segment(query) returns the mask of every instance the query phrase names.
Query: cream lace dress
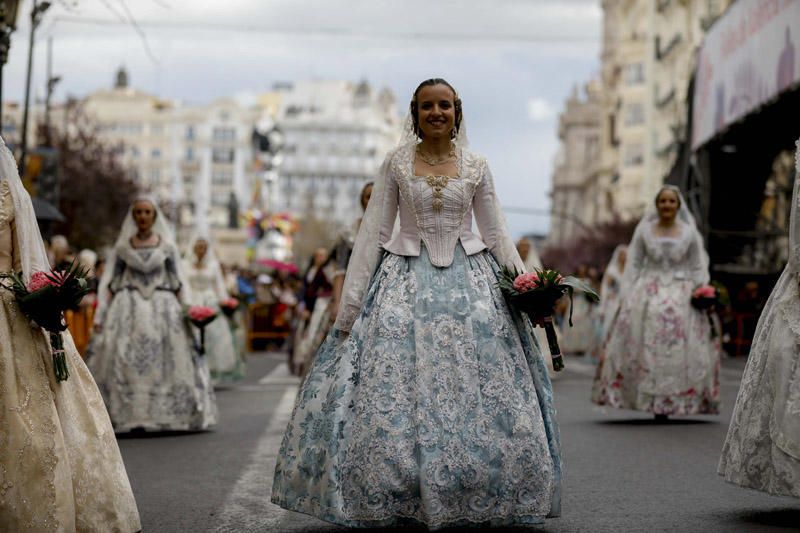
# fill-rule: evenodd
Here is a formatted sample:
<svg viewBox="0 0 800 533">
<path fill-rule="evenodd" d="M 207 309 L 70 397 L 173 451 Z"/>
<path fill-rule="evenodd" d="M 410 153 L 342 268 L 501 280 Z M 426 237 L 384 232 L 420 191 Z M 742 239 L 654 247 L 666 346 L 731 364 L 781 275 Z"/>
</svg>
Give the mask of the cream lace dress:
<svg viewBox="0 0 800 533">
<path fill-rule="evenodd" d="M 133 532 L 141 529 L 137 508 L 108 416 L 95 383 L 67 334 L 65 340 L 70 377 L 62 383 L 55 382 L 49 345 L 41 330 L 33 328 L 22 314 L 9 291 L 0 289 L 0 531 L 74 531 Z M 7 181 L 0 183 L 0 272 L 21 271 L 14 222 L 14 208 Z"/>
</svg>

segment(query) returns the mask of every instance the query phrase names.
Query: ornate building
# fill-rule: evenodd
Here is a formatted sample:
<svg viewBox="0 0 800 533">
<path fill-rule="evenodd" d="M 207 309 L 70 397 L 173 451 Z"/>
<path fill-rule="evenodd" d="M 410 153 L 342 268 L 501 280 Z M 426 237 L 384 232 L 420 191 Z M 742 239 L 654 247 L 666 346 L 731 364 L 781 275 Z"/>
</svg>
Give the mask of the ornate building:
<svg viewBox="0 0 800 533">
<path fill-rule="evenodd" d="M 400 122 L 393 93 L 387 89 L 375 90 L 366 81 L 356 84 L 343 81 L 299 82 L 284 89 L 276 122 L 284 136 L 283 161 L 279 170 L 277 192 L 274 205 L 277 209 L 289 211 L 302 218 L 312 215 L 340 226 L 348 225 L 360 215 L 359 194 L 364 183 L 373 179 L 387 152 L 396 145 L 400 130 Z"/>
</svg>

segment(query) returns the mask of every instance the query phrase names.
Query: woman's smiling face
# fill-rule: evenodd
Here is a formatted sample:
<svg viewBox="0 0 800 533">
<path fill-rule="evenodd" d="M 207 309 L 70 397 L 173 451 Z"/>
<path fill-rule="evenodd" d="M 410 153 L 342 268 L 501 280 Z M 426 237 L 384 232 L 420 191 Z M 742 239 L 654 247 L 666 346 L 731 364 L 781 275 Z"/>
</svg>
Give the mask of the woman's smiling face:
<svg viewBox="0 0 800 533">
<path fill-rule="evenodd" d="M 417 103 L 419 126 L 424 138 L 436 139 L 444 137 L 449 138 L 455 125 L 455 95 L 449 87 L 443 84 L 438 84 L 424 87 L 417 94 Z"/>
</svg>

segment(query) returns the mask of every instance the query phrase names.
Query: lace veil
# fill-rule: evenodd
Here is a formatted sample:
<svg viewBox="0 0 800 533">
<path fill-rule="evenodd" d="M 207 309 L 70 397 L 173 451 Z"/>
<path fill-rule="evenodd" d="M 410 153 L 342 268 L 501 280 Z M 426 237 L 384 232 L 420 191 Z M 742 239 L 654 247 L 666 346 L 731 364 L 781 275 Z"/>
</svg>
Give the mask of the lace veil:
<svg viewBox="0 0 800 533">
<path fill-rule="evenodd" d="M 644 261 L 645 247 L 636 245 L 639 240 L 648 241 L 654 238 L 651 228 L 660 219 L 654 200 L 647 208 L 645 214 L 635 229 L 633 238 L 627 252 L 627 258 L 622 280 L 623 286 L 623 292 L 631 289 L 639 274 L 639 270 Z M 656 199 L 663 190 L 669 190 L 677 193 L 680 203 L 680 208 L 676 218 L 686 225 L 688 231 L 683 233 L 680 238 L 687 247 L 694 243 L 698 257 L 692 259 L 699 262 L 698 269 L 705 273 L 703 280 L 697 280 L 700 284 L 708 282 L 709 257 L 694 217 L 691 213 L 681 192 L 677 187 L 670 185 L 664 185 L 657 194 Z"/>
<path fill-rule="evenodd" d="M 4 180 L 8 183 L 14 206 L 15 214 L 16 235 L 24 278 L 29 279 L 32 273 L 38 271 L 48 271 L 50 267 L 49 263 L 30 197 L 24 187 L 19 175 L 15 159 L 2 138 L 0 136 L 0 180 Z"/>
<path fill-rule="evenodd" d="M 123 222 L 117 239 L 105 263 L 105 269 L 99 283 L 98 292 L 98 308 L 96 314 L 99 322 L 104 315 L 105 307 L 110 303 L 111 297 L 109 286 L 113 278 L 117 251 L 126 246 L 130 246 L 130 239 L 137 234 L 137 228 L 132 211 L 135 204 L 139 202 L 146 201 L 154 207 L 156 214 L 156 219 L 153 226 L 152 231 L 160 236 L 162 247 L 172 249 L 177 255 L 177 247 L 173 231 L 155 199 L 145 194 L 136 198 L 132 203 Z M 175 265 L 176 273 L 181 284 L 180 296 L 182 301 L 191 302 L 191 290 L 179 257 L 175 255 Z"/>
<path fill-rule="evenodd" d="M 189 240 L 188 248 L 186 250 L 185 259 L 187 272 L 197 264 L 197 259 L 194 250 L 196 243 L 200 240 L 204 240 L 207 244 L 207 251 L 204 257 L 200 262 L 200 267 L 213 277 L 214 289 L 219 299 L 227 299 L 229 295 L 222 272 L 222 268 L 215 250 L 215 243 L 207 230 L 198 229 Z"/>
</svg>

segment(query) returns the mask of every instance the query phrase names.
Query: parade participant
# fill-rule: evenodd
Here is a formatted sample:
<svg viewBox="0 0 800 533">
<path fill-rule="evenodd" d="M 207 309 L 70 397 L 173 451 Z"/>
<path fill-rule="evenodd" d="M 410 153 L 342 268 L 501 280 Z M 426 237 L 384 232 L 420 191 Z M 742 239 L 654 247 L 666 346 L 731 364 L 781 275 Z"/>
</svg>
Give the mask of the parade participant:
<svg viewBox="0 0 800 533">
<path fill-rule="evenodd" d="M 329 326 L 329 307 L 332 296 L 332 284 L 335 268 L 326 248 L 318 248 L 314 253 L 310 264 L 304 276 L 303 299 L 304 304 L 303 321 L 296 335 L 297 342 L 294 347 L 293 358 L 294 372 L 298 375 L 305 375 L 316 349 L 319 345 L 318 339 L 326 334 Z"/>
<path fill-rule="evenodd" d="M 62 333 L 69 375 L 65 381 L 56 381 L 50 346 L 43 330 L 32 325 L 20 309 L 12 293 L 0 287 L 0 531 L 106 531 L 135 532 L 141 529 L 137 508 L 109 418 L 96 385 L 76 350 L 68 332 Z M 35 271 L 49 271 L 49 263 L 39 231 L 31 201 L 20 180 L 13 156 L 0 138 L 0 269 L 3 273 L 20 272 L 26 283 Z M 5 288 L 9 280 L 2 280 Z"/>
<path fill-rule="evenodd" d="M 800 498 L 800 418 L 796 415 L 800 410 L 800 316 L 798 281 L 800 270 L 800 217 L 796 211 L 800 197 L 800 140 L 797 141 L 796 172 L 790 220 L 790 243 L 788 263 L 774 288 L 759 320 L 744 373 L 718 469 L 719 474 L 728 482 L 772 494 Z"/>
<path fill-rule="evenodd" d="M 346 276 L 336 326 L 319 350 L 303 384 L 277 460 L 271 501 L 278 505 L 342 525 L 364 527 L 416 522 L 435 528 L 463 524 L 495 525 L 538 522 L 560 513 L 561 471 L 560 447 L 550 382 L 545 363 L 527 320 L 510 310 L 497 286 L 499 265 L 524 267 L 505 226 L 486 159 L 466 149 L 461 102 L 453 88 L 442 79 L 425 80 L 414 93 L 403 145 L 389 153 L 381 168 L 357 238 Z M 471 232 L 473 213 L 481 236 Z M 399 212 L 399 231 L 393 230 Z"/>
<path fill-rule="evenodd" d="M 171 231 L 164 217 L 153 200 L 141 197 L 135 201 L 125 219 L 100 285 L 95 323 L 97 331 L 90 346 L 89 365 L 103 393 L 116 431 L 124 432 L 136 429 L 151 430 L 199 430 L 209 428 L 216 423 L 217 411 L 207 363 L 196 348 L 193 333 L 184 316 L 182 305 L 192 302 L 191 294 Z"/>
<path fill-rule="evenodd" d="M 347 268 L 349 263 L 356 237 L 362 221 L 362 217 L 359 217 L 354 223 L 352 228 L 340 237 L 334 250 L 334 254 L 336 265 L 336 270 L 334 275 L 330 317 L 331 322 L 335 321 L 338 311 Z M 362 188 L 359 198 L 362 212 L 365 212 L 371 197 L 374 185 L 374 182 L 367 182 Z"/>
<path fill-rule="evenodd" d="M 615 249 L 602 278 L 600 290 L 600 306 L 599 310 L 600 332 L 601 343 L 604 343 L 610 328 L 610 326 L 619 308 L 619 300 L 622 284 L 623 274 L 626 262 L 627 252 L 627 245 L 619 245 Z"/>
<path fill-rule="evenodd" d="M 542 269 L 543 266 L 540 258 L 530 239 L 526 238 L 522 238 L 517 241 L 516 246 L 518 252 L 528 272 L 532 272 L 537 269 Z"/>
<path fill-rule="evenodd" d="M 221 266 L 215 252 L 211 246 L 209 237 L 198 234 L 190 240 L 187 256 L 184 261 L 184 267 L 191 290 L 192 304 L 211 307 L 217 311 L 219 317 L 206 326 L 206 347 L 205 358 L 211 374 L 212 381 L 215 385 L 234 382 L 244 378 L 244 363 L 243 354 L 238 351 L 230 324 L 221 311 L 220 304 L 229 298 Z"/>
<path fill-rule="evenodd" d="M 719 410 L 719 382 L 720 348 L 713 335 L 705 312 L 694 308 L 691 303 L 693 290 L 709 282 L 708 259 L 701 236 L 679 190 L 672 186 L 664 186 L 658 193 L 653 204 L 638 225 L 629 246 L 622 284 L 618 315 L 609 332 L 602 366 L 599 370 L 592 396 L 595 403 L 653 413 L 659 420 L 671 415 L 716 414 Z"/>
</svg>

